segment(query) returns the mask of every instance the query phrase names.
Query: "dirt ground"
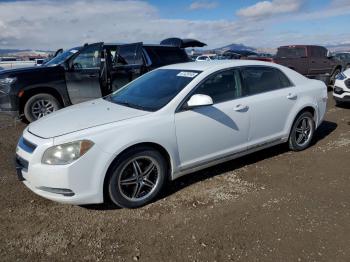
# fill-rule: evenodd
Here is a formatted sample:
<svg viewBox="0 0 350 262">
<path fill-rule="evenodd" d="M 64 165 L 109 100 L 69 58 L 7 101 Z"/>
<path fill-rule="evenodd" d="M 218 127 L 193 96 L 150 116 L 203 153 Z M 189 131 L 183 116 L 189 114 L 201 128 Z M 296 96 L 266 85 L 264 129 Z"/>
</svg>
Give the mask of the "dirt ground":
<svg viewBox="0 0 350 262">
<path fill-rule="evenodd" d="M 318 130 L 313 146 L 301 153 L 289 152 L 285 146 L 278 146 L 178 179 L 169 185 L 159 200 L 145 207 L 136 210 L 118 209 L 102 205 L 82 207 L 58 204 L 36 196 L 17 180 L 13 164 L 16 143 L 25 125 L 11 121 L 4 117 L 0 117 L 0 261 L 192 261 L 350 261 L 350 106 L 336 108 L 330 94 L 329 106 L 325 121 Z"/>
</svg>

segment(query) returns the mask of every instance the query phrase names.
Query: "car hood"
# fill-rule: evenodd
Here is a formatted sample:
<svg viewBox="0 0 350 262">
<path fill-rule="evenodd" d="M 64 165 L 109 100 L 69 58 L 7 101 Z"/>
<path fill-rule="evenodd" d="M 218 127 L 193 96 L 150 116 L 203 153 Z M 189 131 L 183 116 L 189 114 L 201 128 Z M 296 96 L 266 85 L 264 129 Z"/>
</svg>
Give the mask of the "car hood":
<svg viewBox="0 0 350 262">
<path fill-rule="evenodd" d="M 58 111 L 50 115 L 44 117 L 30 124 L 28 128 L 29 132 L 37 136 L 44 138 L 51 138 L 98 126 L 110 123 L 116 122 L 149 114 L 150 112 L 139 110 L 124 106 L 112 103 L 103 99 L 98 99 L 72 106 Z"/>
<path fill-rule="evenodd" d="M 31 75 L 35 74 L 35 75 L 44 73 L 48 73 L 52 71 L 57 71 L 57 69 L 61 66 L 49 67 L 41 66 L 38 66 L 34 67 L 28 67 L 11 69 L 7 69 L 0 71 L 0 76 L 6 76 L 13 77 L 23 75 Z"/>
</svg>

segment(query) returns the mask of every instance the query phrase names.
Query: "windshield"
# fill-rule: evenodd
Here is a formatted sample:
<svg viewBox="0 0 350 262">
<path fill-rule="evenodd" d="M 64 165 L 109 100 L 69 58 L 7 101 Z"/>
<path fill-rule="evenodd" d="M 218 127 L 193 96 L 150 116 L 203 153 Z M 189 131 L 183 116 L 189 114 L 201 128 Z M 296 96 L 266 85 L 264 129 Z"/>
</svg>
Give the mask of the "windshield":
<svg viewBox="0 0 350 262">
<path fill-rule="evenodd" d="M 195 71 L 168 69 L 159 69 L 150 72 L 139 78 L 107 97 L 106 99 L 112 102 L 130 107 L 148 111 L 157 111 L 168 103 L 186 86 L 201 72 L 199 71 Z"/>
<path fill-rule="evenodd" d="M 80 50 L 82 48 L 80 47 L 75 47 L 77 48 L 72 48 L 63 52 L 47 62 L 47 63 L 43 64 L 46 66 L 54 66 L 58 65 L 62 63 L 68 59 L 74 54 Z"/>
</svg>

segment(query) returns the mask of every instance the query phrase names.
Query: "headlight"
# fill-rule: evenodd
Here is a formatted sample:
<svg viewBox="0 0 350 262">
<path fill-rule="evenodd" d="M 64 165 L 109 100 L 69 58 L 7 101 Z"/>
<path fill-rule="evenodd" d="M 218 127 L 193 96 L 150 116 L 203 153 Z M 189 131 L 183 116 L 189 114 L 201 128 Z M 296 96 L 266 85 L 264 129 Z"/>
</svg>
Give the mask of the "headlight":
<svg viewBox="0 0 350 262">
<path fill-rule="evenodd" d="M 42 162 L 43 164 L 54 165 L 65 165 L 73 162 L 86 153 L 94 144 L 92 141 L 86 140 L 81 140 L 51 147 L 46 150 L 42 158 Z"/>
<path fill-rule="evenodd" d="M 0 78 L 0 91 L 2 91 L 6 93 L 9 93 L 10 89 L 12 83 L 18 79 L 14 77 L 13 78 L 9 77 L 5 77 L 7 78 Z"/>
</svg>

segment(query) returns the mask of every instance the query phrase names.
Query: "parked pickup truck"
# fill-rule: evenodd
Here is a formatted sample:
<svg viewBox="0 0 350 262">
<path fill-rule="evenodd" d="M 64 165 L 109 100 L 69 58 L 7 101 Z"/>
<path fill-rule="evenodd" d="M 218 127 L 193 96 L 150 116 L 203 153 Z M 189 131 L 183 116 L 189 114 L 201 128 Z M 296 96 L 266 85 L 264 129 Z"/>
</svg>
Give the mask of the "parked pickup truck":
<svg viewBox="0 0 350 262">
<path fill-rule="evenodd" d="M 0 72 L 0 112 L 10 113 L 15 116 L 24 116 L 27 121 L 31 122 L 63 107 L 104 96 L 120 88 L 130 81 L 147 72 L 161 66 L 190 61 L 184 49 L 173 46 L 151 45 L 145 45 L 138 43 L 120 45 L 116 44 L 94 43 L 70 49 L 60 53 L 42 66 L 10 70 L 4 70 Z"/>
<path fill-rule="evenodd" d="M 279 47 L 276 55 L 273 62 L 283 65 L 292 69 L 310 78 L 318 79 L 323 81 L 327 84 L 332 85 L 334 84 L 336 75 L 342 71 L 342 63 L 331 54 L 325 47 L 312 45 L 292 45 L 290 46 L 283 46 Z"/>
</svg>

